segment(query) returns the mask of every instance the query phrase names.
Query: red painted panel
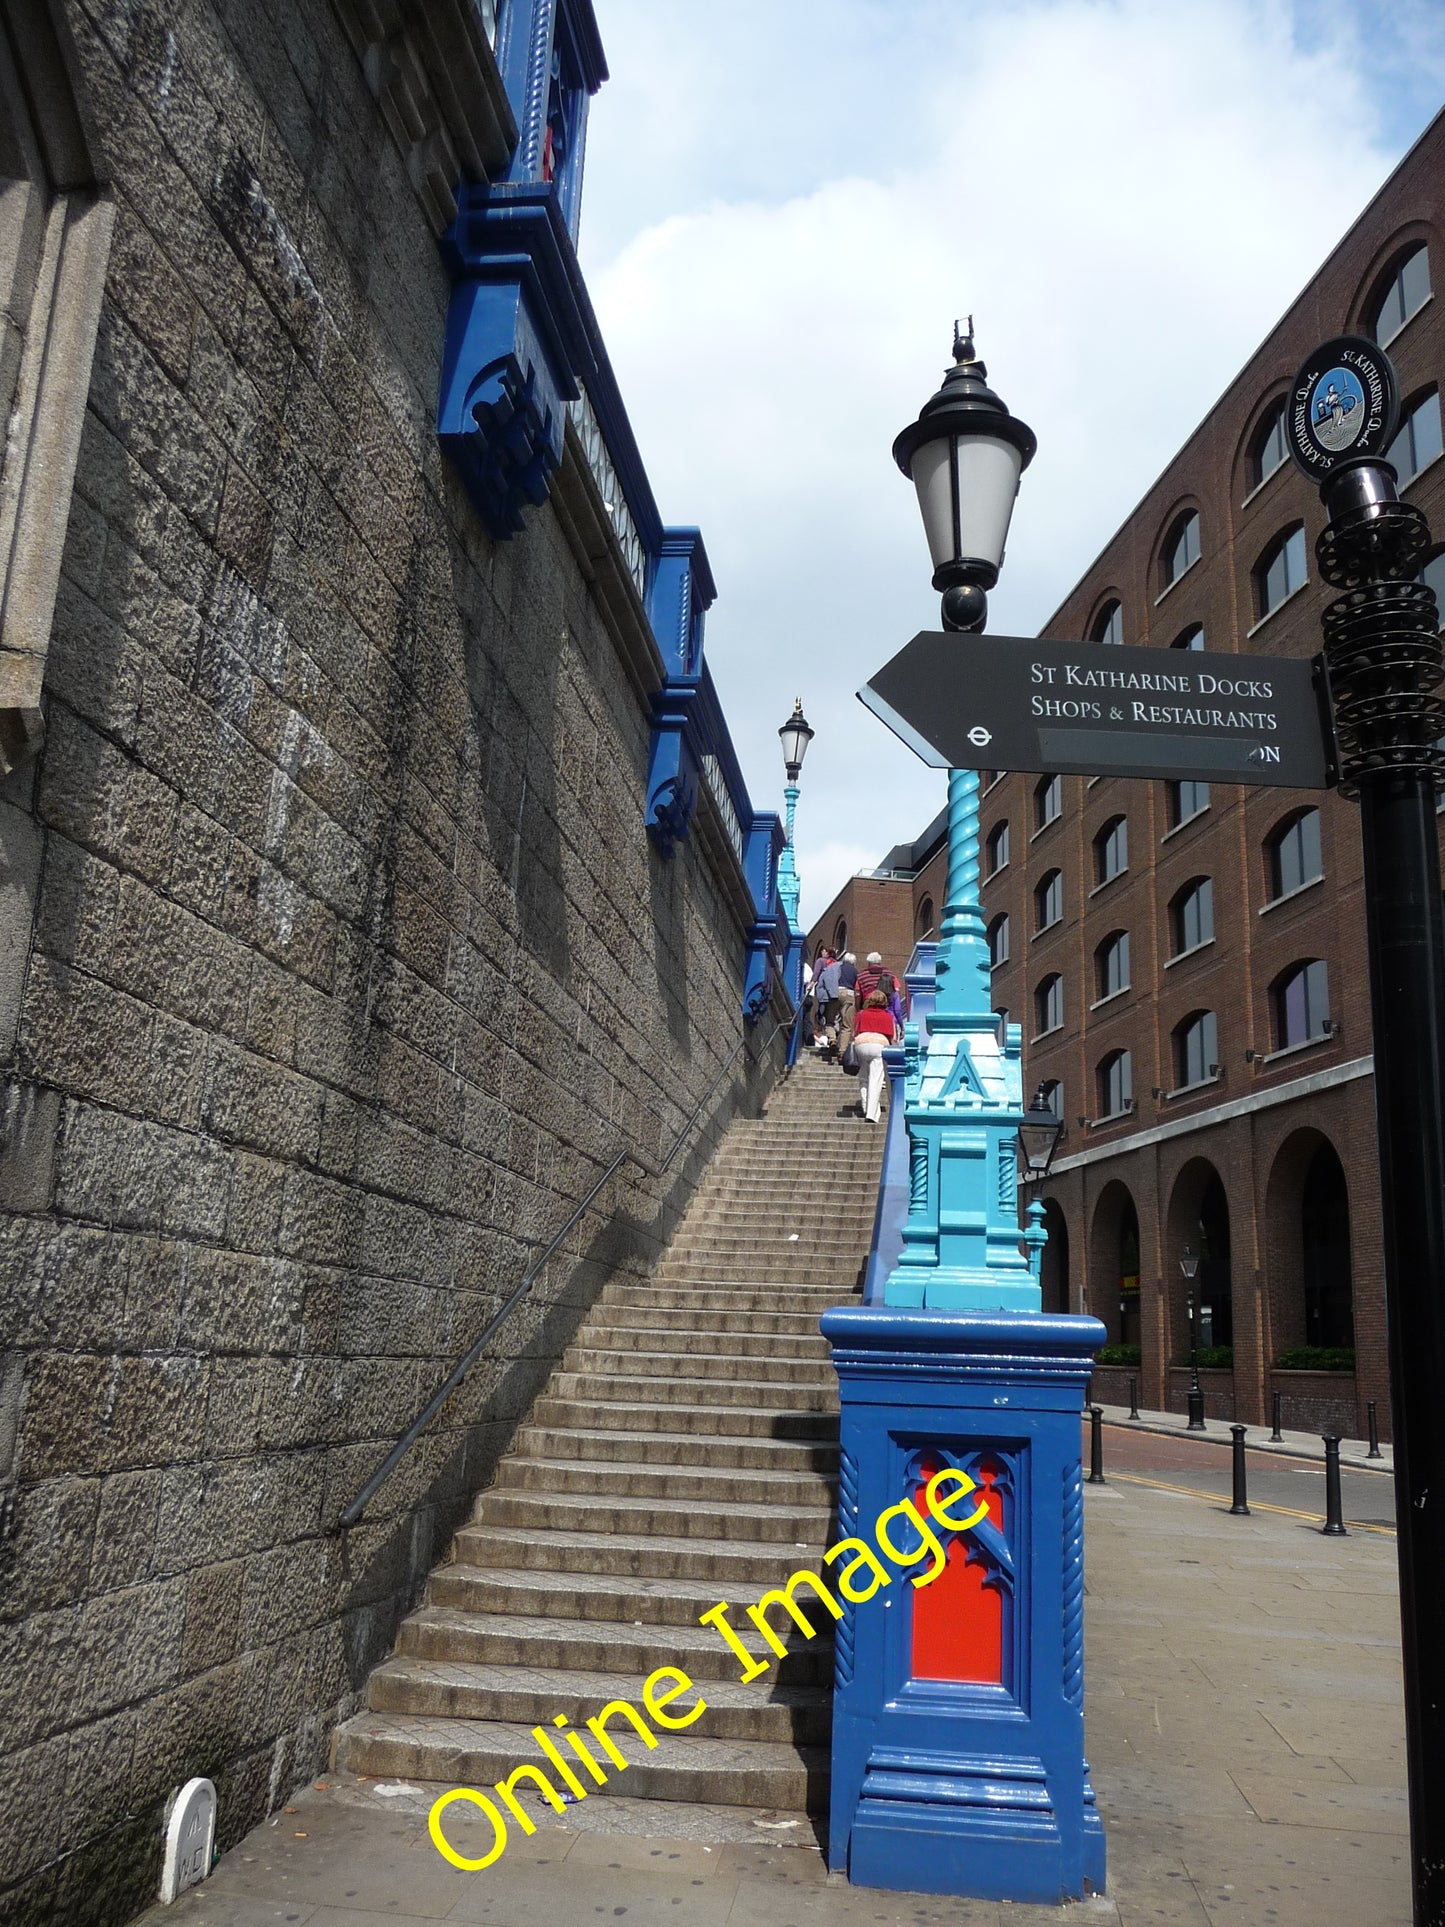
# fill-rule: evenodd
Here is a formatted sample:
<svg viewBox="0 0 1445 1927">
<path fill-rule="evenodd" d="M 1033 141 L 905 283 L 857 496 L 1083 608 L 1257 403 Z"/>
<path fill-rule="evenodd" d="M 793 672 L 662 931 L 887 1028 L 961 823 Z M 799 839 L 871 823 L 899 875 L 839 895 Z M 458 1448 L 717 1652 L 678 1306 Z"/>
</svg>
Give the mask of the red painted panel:
<svg viewBox="0 0 1445 1927">
<path fill-rule="evenodd" d="M 967 1563 L 968 1532 L 958 1532 L 947 1545 L 945 1570 L 928 1586 L 913 1589 L 911 1676 L 915 1678 L 1003 1684 L 1003 1598 L 1000 1590 L 983 1586 L 987 1568 L 980 1562 Z M 1004 1530 L 1003 1496 L 996 1486 L 997 1469 L 986 1463 L 979 1471 L 980 1492 L 994 1526 Z M 915 1495 L 915 1505 L 924 1510 L 924 1491 L 922 1486 Z M 924 1467 L 924 1485 L 935 1468 Z"/>
</svg>

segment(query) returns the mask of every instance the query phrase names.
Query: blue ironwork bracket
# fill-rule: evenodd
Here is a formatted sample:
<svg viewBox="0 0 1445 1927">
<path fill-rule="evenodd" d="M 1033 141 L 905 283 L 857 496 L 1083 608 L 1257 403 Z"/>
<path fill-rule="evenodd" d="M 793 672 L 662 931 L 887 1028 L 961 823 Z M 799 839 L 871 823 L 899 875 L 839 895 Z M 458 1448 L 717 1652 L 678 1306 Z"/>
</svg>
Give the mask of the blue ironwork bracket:
<svg viewBox="0 0 1445 1927">
<path fill-rule="evenodd" d="M 652 727 L 645 820 L 646 830 L 662 857 L 671 858 L 678 843 L 688 838 L 696 815 L 700 775 L 700 753 L 698 718 L 700 678 L 682 677 L 667 681 L 652 697 Z"/>
</svg>

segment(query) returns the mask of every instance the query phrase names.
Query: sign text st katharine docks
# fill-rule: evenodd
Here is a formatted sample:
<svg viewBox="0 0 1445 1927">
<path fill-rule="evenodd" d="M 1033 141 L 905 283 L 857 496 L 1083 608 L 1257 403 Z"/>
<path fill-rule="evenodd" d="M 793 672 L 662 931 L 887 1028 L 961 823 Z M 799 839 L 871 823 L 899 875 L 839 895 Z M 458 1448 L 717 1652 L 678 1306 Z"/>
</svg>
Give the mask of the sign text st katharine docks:
<svg viewBox="0 0 1445 1927">
<path fill-rule="evenodd" d="M 931 766 L 1149 778 L 1180 778 L 1323 789 L 1333 780 L 1333 754 L 1326 693 L 1317 661 L 927 632 L 918 635 L 859 691 L 860 699 Z"/>
</svg>

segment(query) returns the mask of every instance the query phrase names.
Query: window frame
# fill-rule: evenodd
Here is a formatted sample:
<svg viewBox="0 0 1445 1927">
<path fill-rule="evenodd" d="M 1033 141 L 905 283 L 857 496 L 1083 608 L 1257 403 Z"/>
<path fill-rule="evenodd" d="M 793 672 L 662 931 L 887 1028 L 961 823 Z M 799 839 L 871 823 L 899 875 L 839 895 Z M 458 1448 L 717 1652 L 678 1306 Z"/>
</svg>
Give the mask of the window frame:
<svg viewBox="0 0 1445 1927">
<path fill-rule="evenodd" d="M 1248 633 L 1252 633 L 1273 616 L 1308 585 L 1309 579 L 1306 532 L 1304 521 L 1295 521 L 1279 531 L 1261 553 L 1252 570 L 1252 578 L 1256 619 Z M 1287 557 L 1297 537 L 1304 571 L 1298 582 L 1288 584 L 1288 565 L 1286 561 L 1286 588 L 1276 601 L 1266 603 L 1269 577 L 1277 560 Z"/>
<path fill-rule="evenodd" d="M 1366 313 L 1366 331 L 1379 347 L 1386 349 L 1433 297 L 1433 289 L 1431 285 L 1428 240 L 1417 240 L 1399 249 L 1377 279 Z M 1387 302 L 1398 286 L 1402 289 L 1405 271 L 1423 255 L 1425 259 L 1425 291 L 1414 306 L 1405 312 L 1403 293 L 1400 301 L 1401 317 L 1385 336 L 1380 333 L 1380 322 Z"/>
<path fill-rule="evenodd" d="M 1062 776 L 1056 773 L 1042 775 L 1033 789 L 1034 815 L 1034 836 L 1038 835 L 1062 817 Z M 1042 806 L 1050 800 L 1055 806 L 1049 815 L 1041 814 Z"/>
<path fill-rule="evenodd" d="M 1168 908 L 1170 937 L 1172 948 L 1166 965 L 1188 957 L 1215 940 L 1212 894 L 1212 875 L 1200 874 L 1183 883 L 1170 900 Z M 1183 942 L 1186 905 L 1207 891 L 1209 934 L 1196 937 L 1192 942 Z"/>
<path fill-rule="evenodd" d="M 1107 819 L 1096 832 L 1092 840 L 1094 878 L 1093 891 L 1100 890 L 1128 871 L 1128 851 L 1127 813 L 1119 812 Z M 1105 870 L 1106 853 L 1118 839 L 1122 857 L 1114 868 Z"/>
<path fill-rule="evenodd" d="M 1171 590 L 1200 559 L 1202 547 L 1200 512 L 1193 507 L 1180 511 L 1168 528 L 1160 551 L 1160 599 Z M 1186 551 L 1186 558 L 1176 567 L 1176 558 L 1181 547 Z M 1193 539 L 1193 554 L 1187 554 L 1191 535 Z"/>
<path fill-rule="evenodd" d="M 1064 1027 L 1064 985 L 1062 972 L 1053 971 L 1045 975 L 1035 987 L 1033 994 L 1033 1013 L 1036 1026 L 1032 1041 L 1048 1036 Z"/>
<path fill-rule="evenodd" d="M 1280 396 L 1262 412 L 1248 447 L 1247 462 L 1249 485 L 1245 498 L 1246 503 L 1287 463 L 1289 456 L 1287 421 L 1288 396 Z M 1278 456 L 1267 470 L 1262 466 L 1265 444 L 1277 441 L 1279 445 Z"/>
<path fill-rule="evenodd" d="M 1273 1058 L 1325 1040 L 1335 1033 L 1329 1005 L 1328 961 L 1319 957 L 1298 959 L 1278 974 L 1269 987 L 1269 1001 L 1273 1047 L 1267 1057 Z M 1297 1037 L 1288 1035 L 1285 1019 L 1287 1010 L 1286 999 L 1292 986 L 1304 978 L 1304 1007 L 1305 1035 Z M 1309 1029 L 1311 1001 L 1310 972 L 1320 972 L 1315 982 L 1323 1001 L 1318 1028 Z"/>
<path fill-rule="evenodd" d="M 1063 921 L 1063 873 L 1060 867 L 1055 866 L 1045 873 L 1033 889 L 1035 920 L 1033 935 L 1037 937 L 1054 928 Z M 1057 903 L 1054 915 L 1041 921 L 1045 894 L 1057 888 Z"/>
<path fill-rule="evenodd" d="M 1008 911 L 1000 911 L 987 925 L 986 934 L 989 946 L 991 971 L 1010 962 L 1010 919 Z M 996 950 L 996 935 L 1002 935 L 1002 951 Z"/>
<path fill-rule="evenodd" d="M 1402 489 L 1408 487 L 1445 454 L 1445 423 L 1442 419 L 1439 386 L 1432 384 L 1418 391 L 1402 406 L 1399 427 L 1383 459 L 1391 461 L 1397 472 L 1398 486 Z M 1434 419 L 1437 446 L 1422 462 L 1415 459 L 1415 422 L 1433 400 L 1434 406 Z M 1407 472 L 1394 458 L 1394 452 L 1403 437 L 1408 441 L 1411 464 Z"/>
<path fill-rule="evenodd" d="M 1199 1008 L 1189 1013 L 1175 1025 L 1171 1033 L 1172 1069 L 1176 1081 L 1172 1095 L 1176 1095 L 1219 1080 L 1220 1068 L 1217 1013 L 1211 1008 Z M 1197 1041 L 1198 1076 L 1189 1075 L 1195 1066 L 1190 1059 Z M 1205 1049 L 1206 1037 L 1211 1048 Z"/>
<path fill-rule="evenodd" d="M 1282 902 L 1323 879 L 1322 814 L 1318 807 L 1307 805 L 1291 811 L 1273 827 L 1264 840 L 1266 886 L 1270 891 L 1265 907 Z M 1302 855 L 1298 880 L 1285 883 L 1281 853 L 1288 840 L 1312 817 L 1314 853 L 1318 866 L 1314 874 L 1304 875 Z"/>
<path fill-rule="evenodd" d="M 1198 779 L 1166 779 L 1167 812 L 1170 818 L 1169 826 L 1165 833 L 1166 838 L 1195 820 L 1211 808 L 1210 784 Z M 1181 813 L 1182 794 L 1186 786 L 1192 790 L 1203 790 L 1206 799 L 1186 815 Z"/>
<path fill-rule="evenodd" d="M 1095 1067 L 1095 1100 L 1098 1110 L 1095 1122 L 1103 1124 L 1131 1114 L 1134 1107 L 1131 1052 L 1126 1048 L 1117 1048 L 1105 1054 Z M 1119 1101 L 1115 1108 L 1106 1108 L 1114 1099 L 1114 1071 L 1122 1065 L 1122 1076 L 1118 1079 Z"/>
<path fill-rule="evenodd" d="M 1120 597 L 1114 596 L 1106 600 L 1090 626 L 1088 639 L 1092 642 L 1114 646 L 1122 646 L 1124 641 L 1123 626 L 1123 605 Z M 1109 633 L 1117 628 L 1117 634 Z"/>
<path fill-rule="evenodd" d="M 1121 928 L 1108 933 L 1095 948 L 1093 953 L 1095 998 L 1091 1008 L 1096 1008 L 1131 989 L 1131 963 L 1129 930 Z M 1123 955 L 1122 982 L 1110 983 L 1110 973 L 1121 950 Z"/>
<path fill-rule="evenodd" d="M 1009 865 L 1009 848 L 1010 836 L 1009 819 L 1005 817 L 998 820 L 988 834 L 984 846 L 986 860 L 991 867 L 985 873 L 985 882 L 998 874 Z M 1002 856 L 1000 861 L 997 853 L 1001 848 Z"/>
</svg>

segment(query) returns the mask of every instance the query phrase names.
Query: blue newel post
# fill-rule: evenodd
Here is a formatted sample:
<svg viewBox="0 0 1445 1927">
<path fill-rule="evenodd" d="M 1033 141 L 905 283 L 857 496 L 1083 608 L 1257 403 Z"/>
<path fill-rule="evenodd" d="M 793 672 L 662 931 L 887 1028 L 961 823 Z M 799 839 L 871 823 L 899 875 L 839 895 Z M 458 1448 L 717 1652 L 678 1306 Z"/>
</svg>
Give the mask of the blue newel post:
<svg viewBox="0 0 1445 1927">
<path fill-rule="evenodd" d="M 1002 1027 L 989 1006 L 989 951 L 978 896 L 978 779 L 971 771 L 949 772 L 950 871 L 927 1040 L 907 1026 L 903 1088 L 910 1156 L 900 1254 L 878 1302 L 830 1310 L 821 1321 L 840 1380 L 841 1434 L 839 1536 L 870 1538 L 880 1512 L 921 1495 L 932 1473 L 954 1467 L 975 1481 L 989 1516 L 966 1531 L 933 1524 L 948 1560 L 931 1585 L 847 1605 L 837 1633 L 828 1863 L 864 1886 L 1040 1903 L 1073 1900 L 1105 1886 L 1105 1842 L 1083 1751 L 1083 1507 L 1080 1419 L 1093 1352 L 1106 1333 L 1096 1319 L 1041 1313 L 1042 1206 L 1031 1205 L 1026 1233 L 1018 1224 L 1017 1133 L 1023 1116 L 1019 1029 Z"/>
<path fill-rule="evenodd" d="M 800 886 L 796 872 L 794 852 L 794 832 L 796 808 L 800 793 L 799 787 L 794 781 L 785 785 L 785 844 L 779 861 L 777 889 L 792 928 L 797 928 Z"/>
</svg>

